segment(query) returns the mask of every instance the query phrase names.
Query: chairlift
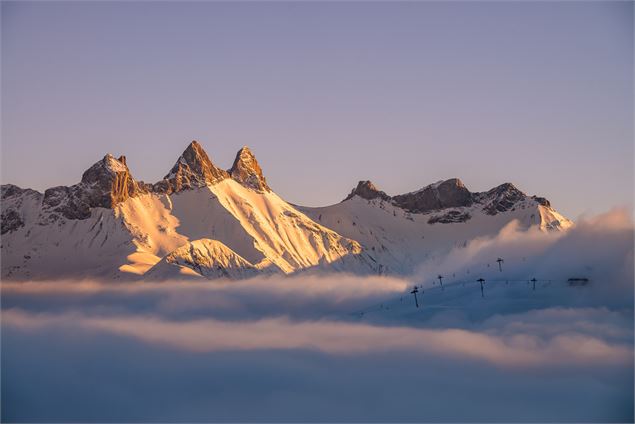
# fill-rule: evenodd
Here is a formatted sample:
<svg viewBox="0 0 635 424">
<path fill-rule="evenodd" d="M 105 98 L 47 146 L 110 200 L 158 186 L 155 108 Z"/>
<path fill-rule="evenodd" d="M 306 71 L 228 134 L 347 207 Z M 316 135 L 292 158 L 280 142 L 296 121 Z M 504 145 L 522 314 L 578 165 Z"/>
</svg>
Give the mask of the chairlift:
<svg viewBox="0 0 635 424">
<path fill-rule="evenodd" d="M 483 285 L 485 281 L 483 278 L 480 278 L 476 281 L 480 283 L 481 292 L 483 299 L 484 297 L 484 287 Z"/>
<path fill-rule="evenodd" d="M 502 272 L 502 264 L 504 261 L 501 257 L 497 258 L 496 262 L 498 263 L 499 268 L 499 272 Z"/>
<path fill-rule="evenodd" d="M 414 295 L 415 303 L 417 308 L 419 307 L 418 303 L 417 294 L 419 290 L 418 289 L 416 285 L 415 285 L 413 289 L 410 293 L 412 293 Z"/>
</svg>

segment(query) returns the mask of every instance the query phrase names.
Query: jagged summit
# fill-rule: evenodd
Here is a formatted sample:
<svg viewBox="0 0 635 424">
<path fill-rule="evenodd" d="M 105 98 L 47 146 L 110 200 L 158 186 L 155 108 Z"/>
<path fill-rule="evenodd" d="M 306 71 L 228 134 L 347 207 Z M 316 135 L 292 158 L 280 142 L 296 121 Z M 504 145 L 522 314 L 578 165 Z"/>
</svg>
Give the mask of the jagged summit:
<svg viewBox="0 0 635 424">
<path fill-rule="evenodd" d="M 126 175 L 130 178 L 130 173 L 125 161 L 125 157 L 121 155 L 120 159 L 116 159 L 112 154 L 106 154 L 102 159 L 94 164 L 82 174 L 81 182 L 85 184 L 98 184 L 106 182 L 106 181 L 114 178 L 116 179 L 118 175 Z"/>
<path fill-rule="evenodd" d="M 122 155 L 117 158 L 109 153 L 91 166 L 83 173 L 80 182 L 71 186 L 58 186 L 47 189 L 43 194 L 42 200 L 43 218 L 45 222 L 55 221 L 62 217 L 67 219 L 82 220 L 90 217 L 92 208 L 106 208 L 110 209 L 132 197 L 146 193 L 168 194 L 194 188 L 215 184 L 231 176 L 240 183 L 257 191 L 271 191 L 254 155 L 247 147 L 243 147 L 238 153 L 232 167 L 229 172 L 214 165 L 205 151 L 197 141 L 191 141 L 165 178 L 153 185 L 137 181 L 133 178 L 127 165 L 126 157 Z M 3 185 L 3 196 L 24 191 L 17 186 Z"/>
<path fill-rule="evenodd" d="M 198 187 L 202 187 L 208 184 L 213 184 L 229 177 L 228 173 L 214 165 L 203 148 L 195 139 L 187 147 L 168 174 L 159 182 L 154 185 L 154 190 L 160 192 L 175 192 Z"/>
<path fill-rule="evenodd" d="M 446 209 L 459 208 L 467 208 L 476 205 L 488 215 L 493 215 L 514 210 L 521 202 L 530 201 L 547 208 L 552 208 L 550 203 L 546 198 L 535 196 L 528 196 L 511 183 L 507 182 L 483 192 L 470 192 L 459 178 L 451 178 L 428 185 L 418 190 L 400 195 L 390 196 L 379 190 L 369 181 L 360 181 L 357 186 L 343 201 L 346 201 L 356 196 L 369 200 L 377 198 L 387 201 L 400 208 L 411 213 L 419 213 L 423 214 Z M 451 219 L 444 219 L 434 222 L 457 222 L 457 217 L 452 215 Z M 462 222 L 469 219 L 469 214 L 465 213 L 461 217 Z M 454 210 L 453 214 L 461 214 Z"/>
<path fill-rule="evenodd" d="M 19 210 L 32 198 L 32 203 L 39 204 L 42 198 L 43 194 L 31 189 L 24 189 L 12 184 L 5 184 L 0 187 L 1 210 L 0 219 L 0 234 L 5 234 L 17 230 L 25 225 L 25 214 Z"/>
<path fill-rule="evenodd" d="M 484 209 L 488 214 L 493 215 L 497 214 L 499 212 L 504 212 L 512 209 L 516 203 L 527 198 L 527 195 L 511 183 L 504 183 L 483 193 L 478 193 L 477 196 L 481 202 L 485 204 Z M 544 199 L 545 204 L 550 203 Z"/>
<path fill-rule="evenodd" d="M 42 208 L 50 213 L 47 219 L 56 220 L 60 215 L 68 219 L 87 219 L 90 215 L 90 209 L 98 207 L 110 209 L 130 198 L 147 191 L 145 185 L 134 180 L 125 162 L 125 156 L 117 160 L 112 154 L 107 154 L 83 173 L 81 182 L 70 187 L 60 186 L 47 189 L 44 193 Z"/>
<path fill-rule="evenodd" d="M 377 198 L 384 200 L 390 200 L 391 198 L 384 192 L 379 190 L 371 181 L 367 180 L 363 180 L 358 182 L 358 184 L 344 200 L 345 201 L 350 199 L 357 195 L 358 196 L 365 199 L 370 200 Z"/>
<path fill-rule="evenodd" d="M 429 185 L 417 191 L 393 197 L 393 202 L 398 206 L 409 211 L 419 213 L 423 213 L 428 211 L 453 207 L 464 207 L 471 206 L 473 202 L 473 195 L 457 177 Z"/>
<path fill-rule="evenodd" d="M 254 155 L 248 147 L 244 145 L 238 152 L 229 173 L 233 179 L 248 187 L 258 191 L 271 191 L 262 172 L 262 170 L 257 161 Z"/>
<path fill-rule="evenodd" d="M 473 202 L 473 195 L 457 177 L 443 181 L 439 181 L 433 184 L 428 185 L 417 191 L 391 197 L 384 192 L 379 190 L 371 181 L 359 181 L 358 185 L 351 192 L 344 200 L 345 201 L 357 196 L 368 200 L 379 198 L 383 200 L 390 201 L 395 205 L 411 212 L 418 213 L 424 213 L 428 211 L 442 209 L 451 207 L 470 206 Z"/>
</svg>

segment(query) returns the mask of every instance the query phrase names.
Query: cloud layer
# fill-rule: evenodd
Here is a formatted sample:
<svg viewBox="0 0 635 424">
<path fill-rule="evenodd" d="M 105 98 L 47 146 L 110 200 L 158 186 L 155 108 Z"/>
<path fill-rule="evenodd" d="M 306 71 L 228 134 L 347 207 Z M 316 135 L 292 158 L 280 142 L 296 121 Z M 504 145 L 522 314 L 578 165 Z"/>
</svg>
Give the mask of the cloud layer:
<svg viewBox="0 0 635 424">
<path fill-rule="evenodd" d="M 493 283 L 508 281 L 526 281 L 535 278 L 541 281 L 551 281 L 555 283 L 565 283 L 570 278 L 586 277 L 591 280 L 590 290 L 596 298 L 594 303 L 630 307 L 633 301 L 634 243 L 633 223 L 626 209 L 615 209 L 604 214 L 579 220 L 574 228 L 565 233 L 546 233 L 534 228 L 529 231 L 521 231 L 514 220 L 495 237 L 474 238 L 465 248 L 454 249 L 447 255 L 422 264 L 416 277 L 428 287 L 433 285 L 438 274 L 446 275 L 446 282 L 457 281 L 474 281 L 481 277 Z M 503 258 L 503 272 L 499 271 L 496 258 Z"/>
<path fill-rule="evenodd" d="M 544 421 L 629 421 L 633 419 L 633 236 L 631 223 L 621 211 L 580 222 L 573 231 L 559 236 L 520 232 L 511 225 L 494 238 L 476 240 L 446 257 L 423 264 L 415 279 L 333 275 L 259 278 L 240 282 L 119 283 L 92 281 L 2 283 L 2 420 L 7 421 Z M 592 280 L 586 287 L 569 287 L 565 278 L 583 274 Z M 409 288 L 424 281 L 417 309 Z M 444 289 L 431 283 L 438 272 L 448 276 Z M 483 297 L 473 276 L 482 274 L 487 281 Z M 492 258 L 505 255 L 504 273 L 497 270 Z M 533 275 L 540 281 L 535 290 L 525 281 Z"/>
<path fill-rule="evenodd" d="M 117 317 L 87 317 L 75 314 L 63 315 L 34 315 L 12 310 L 3 314 L 4 325 L 15 328 L 47 330 L 47 328 L 60 326 L 91 331 L 97 330 L 135 338 L 141 341 L 196 352 L 267 350 L 272 349 L 299 349 L 316 350 L 324 353 L 350 355 L 396 351 L 409 351 L 421 354 L 446 355 L 456 358 L 475 359 L 501 366 L 534 366 L 596 364 L 626 366 L 630 364 L 634 352 L 629 343 L 618 343 L 614 337 L 612 342 L 590 334 L 586 329 L 603 330 L 602 326 L 595 324 L 588 315 L 625 321 L 624 317 L 603 315 L 595 311 L 569 311 L 549 310 L 549 316 L 558 325 L 558 331 L 548 333 L 534 320 L 533 325 L 517 325 L 527 320 L 523 316 L 514 318 L 517 322 L 507 323 L 504 335 L 491 329 L 486 333 L 458 329 L 430 330 L 405 327 L 388 327 L 327 321 L 313 321 L 295 322 L 285 318 L 263 319 L 256 321 L 238 322 L 214 320 L 169 321 L 152 317 L 121 316 Z M 623 338 L 627 339 L 624 329 L 616 329 Z"/>
</svg>

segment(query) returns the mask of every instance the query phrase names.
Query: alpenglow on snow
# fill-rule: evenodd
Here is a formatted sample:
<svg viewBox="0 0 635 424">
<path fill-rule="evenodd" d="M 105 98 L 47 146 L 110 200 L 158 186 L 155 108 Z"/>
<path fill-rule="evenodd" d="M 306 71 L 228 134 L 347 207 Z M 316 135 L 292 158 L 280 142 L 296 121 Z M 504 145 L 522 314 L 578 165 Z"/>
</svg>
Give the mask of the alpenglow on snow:
<svg viewBox="0 0 635 424">
<path fill-rule="evenodd" d="M 511 221 L 517 220 L 522 229 L 536 227 L 543 231 L 564 231 L 573 224 L 552 208 L 550 202 L 541 197 L 527 195 L 508 182 L 485 192 L 472 192 L 457 178 L 428 185 L 414 192 L 391 196 L 378 189 L 369 181 L 361 181 L 342 202 L 326 207 L 303 207 L 287 203 L 271 189 L 255 156 L 248 147 L 241 147 L 229 171 L 215 165 L 199 143 L 193 140 L 162 180 L 151 185 L 134 179 L 124 156 L 107 155 L 86 170 L 76 185 L 49 188 L 43 193 L 9 184 L 1 186 L 2 206 L 2 278 L 10 280 L 42 279 L 56 277 L 96 277 L 117 279 L 220 278 L 244 278 L 263 273 L 282 273 L 340 271 L 361 274 L 409 274 L 426 256 L 458 247 L 476 237 L 495 234 Z"/>
</svg>

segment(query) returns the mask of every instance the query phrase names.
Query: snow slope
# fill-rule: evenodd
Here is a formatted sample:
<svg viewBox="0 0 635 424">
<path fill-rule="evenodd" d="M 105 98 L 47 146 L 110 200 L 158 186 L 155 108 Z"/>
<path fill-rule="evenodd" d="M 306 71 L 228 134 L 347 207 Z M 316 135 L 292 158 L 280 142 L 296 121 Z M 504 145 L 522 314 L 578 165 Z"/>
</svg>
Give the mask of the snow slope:
<svg viewBox="0 0 635 424">
<path fill-rule="evenodd" d="M 361 246 L 355 241 L 346 239 L 329 229 L 317 224 L 272 192 L 259 192 L 245 187 L 233 180 L 227 179 L 213 185 L 170 194 L 148 194 L 129 200 L 116 207 L 116 213 L 121 216 L 126 227 L 133 234 L 137 251 L 128 257 L 129 262 L 122 270 L 131 272 L 148 270 L 142 266 L 152 256 L 155 263 L 189 241 L 204 239 L 217 240 L 249 264 L 260 270 L 269 269 L 290 273 L 306 268 L 324 265 L 334 262 L 357 262 L 370 268 L 373 262 L 363 254 Z M 156 269 L 151 275 L 157 276 Z"/>
<path fill-rule="evenodd" d="M 41 225 L 37 222 L 30 222 L 16 231 L 2 235 L 2 279 L 40 279 L 66 277 L 84 278 L 89 276 L 108 278 L 118 278 L 118 268 L 127 261 L 127 257 L 135 252 L 134 238 L 126 229 L 123 223 L 111 209 L 96 208 L 91 211 L 90 217 L 82 220 L 62 220 L 46 225 Z"/>
<path fill-rule="evenodd" d="M 144 275 L 151 280 L 174 279 L 191 277 L 220 278 L 227 278 L 236 279 L 254 276 L 258 270 L 250 263 L 219 241 L 207 239 L 199 239 L 185 244 L 164 257 Z"/>
</svg>

